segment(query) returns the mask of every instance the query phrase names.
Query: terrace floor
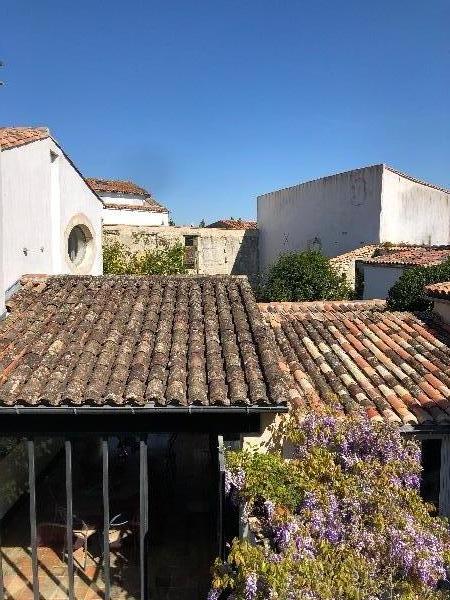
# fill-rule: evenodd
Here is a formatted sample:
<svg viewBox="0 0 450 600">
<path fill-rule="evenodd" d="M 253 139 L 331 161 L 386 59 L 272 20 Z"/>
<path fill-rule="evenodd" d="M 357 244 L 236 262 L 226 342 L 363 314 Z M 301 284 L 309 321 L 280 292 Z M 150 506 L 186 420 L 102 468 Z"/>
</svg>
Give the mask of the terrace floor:
<svg viewBox="0 0 450 600">
<path fill-rule="evenodd" d="M 215 480 L 208 436 L 182 434 L 174 435 L 151 436 L 149 452 L 149 534 L 148 564 L 150 599 L 155 600 L 196 600 L 206 597 L 209 581 L 209 569 L 216 553 L 214 533 Z M 92 444 L 74 451 L 74 456 L 79 458 L 73 472 L 74 488 L 74 513 L 93 525 L 88 539 L 87 554 L 82 546 L 74 551 L 75 574 L 74 583 L 75 600 L 94 600 L 104 597 L 104 577 L 102 560 L 101 531 L 102 511 L 101 478 L 97 462 L 100 456 Z M 111 467 L 110 492 L 111 516 L 122 511 L 128 515 L 129 524 L 121 529 L 122 543 L 119 549 L 110 548 L 110 567 L 111 597 L 115 600 L 134 600 L 140 598 L 138 527 L 139 503 L 138 452 L 130 452 L 125 463 L 114 469 L 115 452 L 113 448 Z M 64 458 L 62 454 L 54 460 L 46 475 L 38 480 L 37 503 L 39 586 L 40 600 L 60 600 L 68 598 L 67 558 L 64 553 L 63 536 L 61 540 L 45 539 L 46 524 L 55 522 L 55 509 L 65 503 L 64 472 Z M 3 519 L 1 556 L 6 600 L 33 600 L 28 498 L 26 494 Z M 87 454 L 91 455 L 90 465 L 82 458 Z"/>
</svg>

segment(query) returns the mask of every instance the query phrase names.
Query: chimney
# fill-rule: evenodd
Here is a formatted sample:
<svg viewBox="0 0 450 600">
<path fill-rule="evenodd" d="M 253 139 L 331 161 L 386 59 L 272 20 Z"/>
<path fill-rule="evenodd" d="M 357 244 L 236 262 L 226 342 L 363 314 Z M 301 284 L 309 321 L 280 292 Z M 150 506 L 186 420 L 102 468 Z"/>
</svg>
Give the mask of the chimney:
<svg viewBox="0 0 450 600">
<path fill-rule="evenodd" d="M 450 282 L 444 282 L 440 283 L 430 284 L 425 287 L 425 293 L 428 299 L 433 302 L 433 314 L 443 323 L 450 326 Z"/>
<path fill-rule="evenodd" d="M 3 206 L 2 183 L 2 166 L 1 145 L 0 147 L 0 319 L 4 316 L 5 312 L 5 296 L 4 273 L 4 267 L 3 263 L 4 249 L 3 224 Z"/>
</svg>

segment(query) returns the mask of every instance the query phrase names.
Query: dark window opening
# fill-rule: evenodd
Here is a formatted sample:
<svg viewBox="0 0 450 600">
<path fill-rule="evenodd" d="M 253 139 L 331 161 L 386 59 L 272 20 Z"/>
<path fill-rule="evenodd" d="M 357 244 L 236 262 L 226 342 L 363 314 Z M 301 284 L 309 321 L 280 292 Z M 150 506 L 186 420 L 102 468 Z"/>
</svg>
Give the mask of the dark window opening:
<svg viewBox="0 0 450 600">
<path fill-rule="evenodd" d="M 197 269 L 198 263 L 198 236 L 186 235 L 184 238 L 184 265 L 186 269 Z"/>
<path fill-rule="evenodd" d="M 441 439 L 422 440 L 422 467 L 421 486 L 420 491 L 424 500 L 433 504 L 439 510 L 440 477 L 441 459 Z"/>
</svg>

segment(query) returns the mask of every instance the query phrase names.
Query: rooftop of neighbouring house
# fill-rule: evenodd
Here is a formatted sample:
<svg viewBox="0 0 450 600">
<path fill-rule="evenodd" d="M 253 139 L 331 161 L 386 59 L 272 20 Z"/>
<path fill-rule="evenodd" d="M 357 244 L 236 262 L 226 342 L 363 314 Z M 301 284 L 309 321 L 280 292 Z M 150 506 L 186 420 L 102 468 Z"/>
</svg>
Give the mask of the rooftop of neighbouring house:
<svg viewBox="0 0 450 600">
<path fill-rule="evenodd" d="M 320 409 L 326 406 L 334 406 L 346 413 L 365 411 L 370 418 L 397 422 L 407 428 L 432 425 L 448 425 L 450 421 L 450 338 L 447 329 L 428 316 L 388 311 L 383 300 L 349 302 L 272 303 L 259 305 L 267 323 L 271 325 L 279 350 L 285 361 L 301 395 L 301 402 L 306 409 Z"/>
<path fill-rule="evenodd" d="M 257 222 L 239 219 L 226 219 L 224 220 L 220 220 L 207 225 L 207 227 L 212 228 L 230 229 L 239 230 L 257 230 Z"/>
<path fill-rule="evenodd" d="M 1 407 L 36 406 L 142 406 L 158 408 L 178 406 L 186 409 L 228 407 L 283 409 L 287 399 L 295 400 L 298 394 L 270 338 L 270 329 L 263 319 L 246 278 L 227 276 L 64 276 L 39 277 L 30 276 L 23 280 L 21 289 L 8 301 L 9 315 L 0 322 L 0 403 Z"/>
<path fill-rule="evenodd" d="M 2 150 L 18 147 L 23 145 L 50 137 L 50 130 L 45 127 L 0 127 L 0 146 Z"/>
<path fill-rule="evenodd" d="M 138 206 L 125 202 L 119 204 L 111 202 L 104 202 L 106 208 L 120 210 L 132 210 L 154 212 L 167 213 L 168 209 L 153 198 L 150 192 L 134 183 L 130 181 L 118 180 L 112 180 L 93 178 L 86 178 L 86 181 L 93 191 L 100 195 L 105 194 L 116 194 L 126 196 L 137 196 L 142 198 L 143 204 Z"/>
<path fill-rule="evenodd" d="M 146 198 L 151 197 L 151 193 L 145 189 L 130 181 L 122 180 L 115 180 L 92 178 L 86 178 L 88 185 L 98 193 L 113 193 L 131 195 L 141 196 Z"/>
<path fill-rule="evenodd" d="M 442 282 L 440 283 L 430 284 L 425 287 L 425 291 L 428 296 L 432 298 L 443 299 L 450 299 L 450 282 Z"/>
<path fill-rule="evenodd" d="M 371 257 L 364 257 L 359 261 L 370 265 L 391 266 L 430 266 L 439 264 L 450 258 L 450 246 L 399 246 L 388 248 L 379 245 Z"/>
</svg>

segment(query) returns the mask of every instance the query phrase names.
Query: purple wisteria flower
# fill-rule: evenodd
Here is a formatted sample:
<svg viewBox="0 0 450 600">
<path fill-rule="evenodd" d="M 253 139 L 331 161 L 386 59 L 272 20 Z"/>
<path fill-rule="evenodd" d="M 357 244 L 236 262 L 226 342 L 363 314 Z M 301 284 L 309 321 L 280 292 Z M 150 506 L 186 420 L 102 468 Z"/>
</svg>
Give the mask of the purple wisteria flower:
<svg viewBox="0 0 450 600">
<path fill-rule="evenodd" d="M 253 574 L 248 575 L 246 579 L 245 586 L 244 594 L 245 596 L 245 600 L 253 600 L 256 598 L 257 590 L 257 578 L 256 574 L 252 573 Z"/>
</svg>

